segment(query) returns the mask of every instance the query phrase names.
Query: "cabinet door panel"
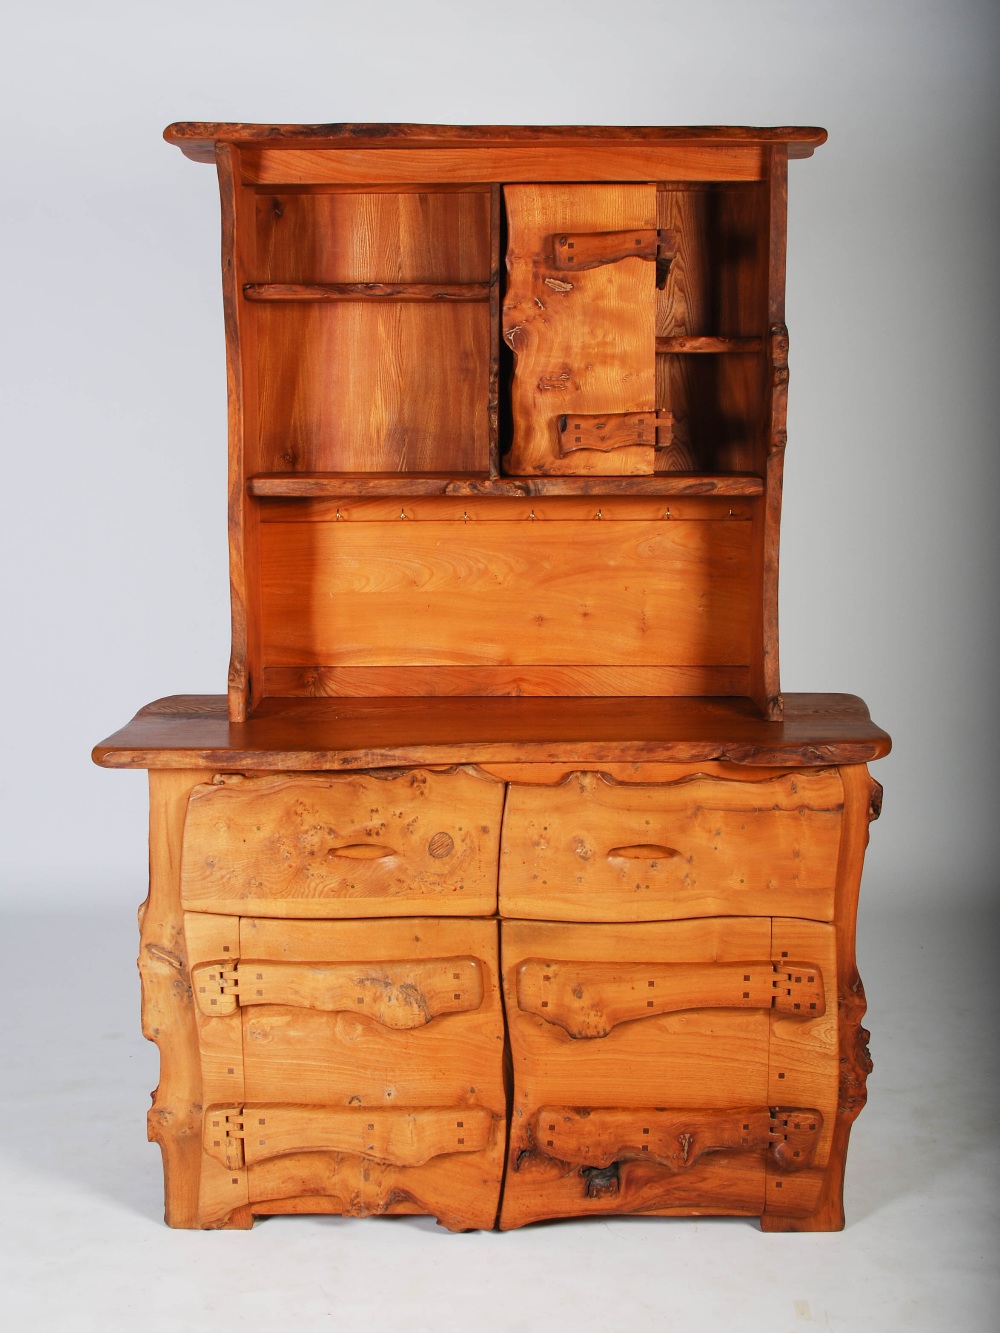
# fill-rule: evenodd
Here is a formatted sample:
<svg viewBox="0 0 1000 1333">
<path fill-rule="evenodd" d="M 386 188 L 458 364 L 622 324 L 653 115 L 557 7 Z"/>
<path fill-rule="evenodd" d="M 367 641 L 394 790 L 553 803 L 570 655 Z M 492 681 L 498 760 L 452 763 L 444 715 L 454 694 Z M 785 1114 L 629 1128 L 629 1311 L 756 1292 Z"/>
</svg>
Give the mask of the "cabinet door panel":
<svg viewBox="0 0 1000 1333">
<path fill-rule="evenodd" d="M 514 1073 L 513 1118 L 501 1226 L 512 1227 L 543 1218 L 596 1213 L 809 1212 L 822 1183 L 836 1109 L 836 964 L 833 928 L 813 923 L 775 921 L 749 917 L 596 927 L 505 921 L 502 926 L 503 973 Z M 733 969 L 741 973 L 746 989 L 732 993 Z M 816 1006 L 796 1004 L 795 996 L 809 992 Z M 684 980 L 692 989 L 687 1002 L 678 998 Z M 760 982 L 773 966 L 773 983 Z M 657 997 L 667 990 L 665 1010 Z"/>
<path fill-rule="evenodd" d="M 188 914 L 189 933 L 201 942 L 194 982 L 203 1057 L 211 1069 L 227 1063 L 239 1072 L 238 1097 L 223 1105 L 223 1087 L 206 1107 L 203 1176 L 215 1193 L 230 1171 L 252 1212 L 430 1212 L 451 1228 L 492 1227 L 498 1204 L 505 1140 L 506 1106 L 502 1070 L 504 1032 L 498 981 L 497 926 L 492 921 L 419 918 L 388 921 L 306 922 Z M 203 921 L 238 925 L 239 940 L 213 961 Z"/>
<path fill-rule="evenodd" d="M 512 392 L 513 442 L 505 469 L 511 474 L 650 474 L 653 470 L 655 429 L 655 238 L 652 255 L 646 255 L 648 235 L 656 236 L 657 202 L 654 185 L 522 185 L 504 187 L 508 224 L 508 283 L 503 316 L 504 338 L 516 357 Z M 576 271 L 566 258 L 567 238 L 577 237 L 581 252 L 587 251 L 587 238 L 628 234 L 627 258 L 618 257 L 622 247 L 605 246 L 607 263 L 584 257 L 582 271 Z M 625 417 L 619 428 L 606 418 Z"/>
<path fill-rule="evenodd" d="M 588 968 L 611 961 L 639 972 L 641 963 L 721 963 L 770 958 L 770 921 L 747 918 L 601 927 L 515 922 L 502 923 L 504 986 L 514 1070 L 513 1121 L 501 1226 L 511 1227 L 546 1217 L 608 1213 L 691 1211 L 760 1213 L 764 1203 L 764 1152 L 759 1142 L 733 1150 L 722 1147 L 747 1122 L 733 1114 L 749 1107 L 767 1113 L 769 1010 L 687 1010 L 623 1022 L 590 1039 L 573 1038 L 561 1025 L 520 1007 L 518 977 L 527 960 L 542 959 L 579 972 L 581 997 Z M 659 1141 L 653 1116 L 669 1113 L 681 1152 L 678 1162 L 650 1161 L 642 1146 Z M 606 1161 L 601 1144 L 619 1134 L 621 1154 Z M 700 1137 L 714 1146 L 710 1152 L 691 1152 Z M 566 1124 L 571 1115 L 583 1116 L 584 1127 Z"/>
</svg>

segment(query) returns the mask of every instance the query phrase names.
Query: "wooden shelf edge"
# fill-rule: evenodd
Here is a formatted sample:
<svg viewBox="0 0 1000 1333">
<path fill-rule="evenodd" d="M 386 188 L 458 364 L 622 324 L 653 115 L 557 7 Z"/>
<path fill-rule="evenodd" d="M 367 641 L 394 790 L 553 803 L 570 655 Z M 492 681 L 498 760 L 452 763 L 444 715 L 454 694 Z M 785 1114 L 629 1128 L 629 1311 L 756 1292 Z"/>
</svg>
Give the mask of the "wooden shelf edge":
<svg viewBox="0 0 1000 1333">
<path fill-rule="evenodd" d="M 413 124 L 343 123 L 303 125 L 218 122 L 174 122 L 163 131 L 164 140 L 179 147 L 193 161 L 214 162 L 215 145 L 221 141 L 244 147 L 368 148 L 417 147 L 463 147 L 517 145 L 552 146 L 630 142 L 724 146 L 757 143 L 787 145 L 789 158 L 807 157 L 827 140 L 826 130 L 816 127 L 680 126 L 663 127 L 533 126 L 452 126 Z"/>
<path fill-rule="evenodd" d="M 503 697 L 335 699 L 264 699 L 248 722 L 230 723 L 224 696 L 171 696 L 147 706 L 124 728 L 95 747 L 92 758 L 101 767 L 150 769 L 349 770 L 399 766 L 526 762 L 565 763 L 569 768 L 628 762 L 727 762 L 755 766 L 813 767 L 871 762 L 889 753 L 891 738 L 873 723 L 862 700 L 850 695 L 786 694 L 784 720 L 767 723 L 746 698 L 515 698 Z"/>
<path fill-rule="evenodd" d="M 286 473 L 255 474 L 246 479 L 247 494 L 254 498 L 265 499 L 431 496 L 522 498 L 540 496 L 693 496 L 752 497 L 764 494 L 764 479 L 750 474 L 721 474 L 667 473 L 636 477 L 593 476 L 527 477 L 492 478 L 483 475 Z"/>
<path fill-rule="evenodd" d="M 429 282 L 397 283 L 362 282 L 352 283 L 290 283 L 263 282 L 243 284 L 243 299 L 260 302 L 308 303 L 362 302 L 454 304 L 459 303 L 489 303 L 491 292 L 491 283 L 433 283 Z"/>
<path fill-rule="evenodd" d="M 719 354 L 736 353 L 743 354 L 760 352 L 765 344 L 763 338 L 758 336 L 737 337 L 696 335 L 677 335 L 668 337 L 657 337 L 655 341 L 657 354 Z"/>
</svg>

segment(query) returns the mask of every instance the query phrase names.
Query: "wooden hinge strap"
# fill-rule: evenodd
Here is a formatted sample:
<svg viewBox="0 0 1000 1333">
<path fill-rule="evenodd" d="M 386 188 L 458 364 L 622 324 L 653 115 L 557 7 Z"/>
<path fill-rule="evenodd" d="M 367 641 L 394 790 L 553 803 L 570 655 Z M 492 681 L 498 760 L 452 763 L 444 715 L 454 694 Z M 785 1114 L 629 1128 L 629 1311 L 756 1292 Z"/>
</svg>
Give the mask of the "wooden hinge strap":
<svg viewBox="0 0 1000 1333">
<path fill-rule="evenodd" d="M 520 963 L 517 974 L 517 998 L 520 1009 L 559 1026 L 576 1039 L 603 1038 L 619 1024 L 669 1013 L 707 1008 L 764 1009 L 803 1019 L 819 1018 L 826 1011 L 822 972 L 814 964 L 766 961 L 689 963 L 636 962 L 626 969 L 616 963 L 544 960 L 532 958 Z"/>
<path fill-rule="evenodd" d="M 562 271 L 582 271 L 632 258 L 668 263 L 678 252 L 678 236 L 674 230 L 644 228 L 590 233 L 557 233 L 552 238 L 553 259 L 555 268 Z"/>
<path fill-rule="evenodd" d="M 607 1108 L 544 1106 L 534 1116 L 531 1133 L 536 1152 L 583 1168 L 605 1170 L 617 1163 L 631 1161 L 654 1162 L 677 1174 L 690 1169 L 706 1154 L 721 1152 L 768 1152 L 777 1168 L 783 1172 L 796 1172 L 812 1164 L 823 1123 L 822 1114 L 816 1109 L 743 1107 L 720 1109 Z"/>
<path fill-rule="evenodd" d="M 212 1107 L 205 1114 L 204 1147 L 207 1154 L 233 1169 L 291 1154 L 325 1152 L 357 1155 L 400 1167 L 419 1166 L 438 1156 L 482 1151 L 489 1144 L 494 1122 L 493 1113 L 485 1106 L 464 1106 L 408 1108 L 334 1108 L 318 1106 L 249 1104 L 242 1107 Z"/>
<path fill-rule="evenodd" d="M 563 414 L 557 418 L 558 443 L 560 455 L 565 456 L 575 451 L 586 449 L 608 452 L 621 448 L 640 445 L 661 449 L 669 448 L 672 438 L 673 417 L 667 410 L 605 414 Z"/>
<path fill-rule="evenodd" d="M 242 959 L 234 964 L 210 962 L 191 969 L 196 1001 L 201 1012 L 212 1017 L 235 1014 L 237 1006 L 283 1005 L 328 1011 L 348 1011 L 371 1019 L 385 1027 L 403 1029 L 419 1027 L 442 1015 L 478 1010 L 484 1000 L 483 964 L 474 956 L 418 960 L 306 964 L 277 961 Z"/>
</svg>

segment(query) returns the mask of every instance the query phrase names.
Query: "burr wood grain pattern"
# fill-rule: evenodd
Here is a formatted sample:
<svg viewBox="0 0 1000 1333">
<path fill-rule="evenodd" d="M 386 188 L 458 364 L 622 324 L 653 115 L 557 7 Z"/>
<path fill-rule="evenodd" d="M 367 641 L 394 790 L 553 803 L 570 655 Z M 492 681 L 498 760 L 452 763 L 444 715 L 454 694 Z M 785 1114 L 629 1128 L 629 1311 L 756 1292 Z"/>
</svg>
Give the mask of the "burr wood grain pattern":
<svg viewBox="0 0 1000 1333">
<path fill-rule="evenodd" d="M 765 1232 L 840 1228 L 847 1143 L 871 1070 L 854 939 L 864 847 L 882 795 L 865 768 L 890 742 L 854 696 L 782 694 L 778 674 L 778 542 L 789 386 L 784 281 L 788 159 L 809 156 L 826 134 L 814 129 L 178 124 L 165 137 L 219 174 L 229 414 L 229 520 L 232 644 L 228 696 L 173 696 L 151 705 L 93 752 L 102 766 L 150 769 L 150 891 L 139 917 L 143 1031 L 161 1052 L 148 1135 L 161 1147 L 169 1225 L 243 1230 L 271 1213 L 428 1214 L 453 1231 L 626 1213 L 758 1217 Z"/>
<path fill-rule="evenodd" d="M 512 399 L 513 440 L 504 470 L 512 475 L 555 472 L 641 474 L 653 471 L 654 440 L 646 444 L 619 443 L 612 451 L 582 446 L 567 458 L 559 445 L 560 417 L 576 414 L 650 414 L 655 407 L 654 334 L 655 257 L 656 193 L 652 186 L 516 186 L 505 186 L 504 195 L 508 223 L 507 284 L 503 316 L 503 336 L 515 355 Z M 628 231 L 628 238 L 650 228 L 655 241 L 650 255 L 637 244 L 618 245 L 591 264 L 584 247 L 587 234 Z M 563 254 L 571 233 L 580 233 L 581 268 L 571 267 Z"/>
<path fill-rule="evenodd" d="M 181 869 L 182 904 L 187 911 L 258 913 L 286 917 L 395 916 L 418 910 L 481 916 L 495 911 L 497 858 L 504 791 L 502 783 L 465 770 L 442 774 L 417 769 L 403 773 L 308 776 L 221 776 L 192 790 L 187 811 Z"/>
</svg>

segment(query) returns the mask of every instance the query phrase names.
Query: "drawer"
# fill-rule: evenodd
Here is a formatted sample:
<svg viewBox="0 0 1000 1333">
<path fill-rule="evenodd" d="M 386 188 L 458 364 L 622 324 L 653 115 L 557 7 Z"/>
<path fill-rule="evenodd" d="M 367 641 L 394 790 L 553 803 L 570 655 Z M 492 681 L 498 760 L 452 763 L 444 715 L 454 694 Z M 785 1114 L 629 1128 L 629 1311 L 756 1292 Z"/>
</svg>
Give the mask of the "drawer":
<svg viewBox="0 0 1000 1333">
<path fill-rule="evenodd" d="M 502 916 L 571 921 L 636 921 L 722 915 L 798 915 L 832 921 L 844 799 L 842 784 L 836 768 L 776 774 L 755 781 L 692 774 L 662 785 L 626 785 L 598 773 L 574 773 L 556 787 L 512 784 L 507 797 L 500 863 L 499 903 Z"/>
<path fill-rule="evenodd" d="M 427 771 L 315 775 L 223 776 L 194 789 L 189 799 L 184 832 L 181 878 L 182 904 L 186 910 L 296 918 L 383 917 L 415 912 L 446 915 L 486 915 L 495 911 L 498 846 L 504 791 L 503 783 L 463 770 L 441 772 Z"/>
<path fill-rule="evenodd" d="M 191 914 L 185 918 L 205 1106 L 201 1184 L 202 1225 L 241 1206 L 254 1212 L 431 1213 L 453 1229 L 495 1225 L 506 1140 L 506 1103 L 503 1079 L 504 1030 L 499 987 L 497 928 L 495 921 L 422 918 L 394 921 L 313 922 Z"/>
<path fill-rule="evenodd" d="M 612 1213 L 707 1211 L 759 1215 L 767 1209 L 804 1216 L 817 1205 L 831 1148 L 839 1088 L 835 930 L 826 924 L 749 917 L 601 927 L 522 922 L 502 923 L 502 963 L 513 1067 L 513 1116 L 501 1224 L 504 1229 L 548 1217 Z"/>
</svg>

